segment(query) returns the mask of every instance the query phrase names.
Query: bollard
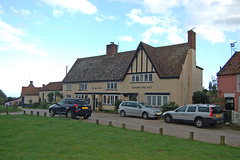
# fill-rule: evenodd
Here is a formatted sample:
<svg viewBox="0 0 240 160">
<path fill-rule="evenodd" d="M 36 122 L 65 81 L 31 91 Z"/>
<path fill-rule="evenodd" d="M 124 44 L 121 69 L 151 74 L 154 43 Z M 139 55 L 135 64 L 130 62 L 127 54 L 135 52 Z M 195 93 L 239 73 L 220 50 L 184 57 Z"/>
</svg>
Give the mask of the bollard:
<svg viewBox="0 0 240 160">
<path fill-rule="evenodd" d="M 82 117 L 81 118 L 80 116 L 79 121 L 82 122 Z"/>
<path fill-rule="evenodd" d="M 159 128 L 159 134 L 162 135 L 163 135 L 163 128 Z"/>
<path fill-rule="evenodd" d="M 31 111 L 31 115 L 33 115 L 33 111 Z"/>
<path fill-rule="evenodd" d="M 112 126 L 112 121 L 109 121 L 109 126 Z"/>
<path fill-rule="evenodd" d="M 39 116 L 39 111 L 37 111 L 37 116 Z"/>
<path fill-rule="evenodd" d="M 122 129 L 126 129 L 126 124 L 124 122 L 122 125 Z"/>
<path fill-rule="evenodd" d="M 8 106 L 6 106 L 6 114 L 9 115 L 8 110 Z"/>
<path fill-rule="evenodd" d="M 23 112 L 25 116 L 26 112 L 26 111 L 24 110 Z"/>
<path fill-rule="evenodd" d="M 96 124 L 99 124 L 99 119 L 97 119 L 96 122 Z"/>
<path fill-rule="evenodd" d="M 225 145 L 225 136 L 220 136 L 220 143 L 221 145 Z"/>
<path fill-rule="evenodd" d="M 190 132 L 190 140 L 194 140 L 194 132 Z"/>
<path fill-rule="evenodd" d="M 46 117 L 47 113 L 45 111 L 44 113 L 44 117 Z"/>
<path fill-rule="evenodd" d="M 61 118 L 61 116 L 63 115 L 59 114 L 59 118 Z"/>
<path fill-rule="evenodd" d="M 144 126 L 141 126 L 141 127 L 140 131 L 144 132 Z"/>
</svg>

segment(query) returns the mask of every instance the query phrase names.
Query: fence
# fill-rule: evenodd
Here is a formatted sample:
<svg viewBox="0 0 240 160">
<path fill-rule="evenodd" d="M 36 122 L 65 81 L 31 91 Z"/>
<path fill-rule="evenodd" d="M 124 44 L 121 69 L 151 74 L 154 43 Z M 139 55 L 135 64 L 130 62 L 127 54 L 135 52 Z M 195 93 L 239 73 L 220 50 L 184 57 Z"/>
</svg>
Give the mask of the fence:
<svg viewBox="0 0 240 160">
<path fill-rule="evenodd" d="M 238 112 L 232 111 L 231 118 L 232 118 L 231 122 L 233 123 L 237 123 L 240 124 L 240 112 Z"/>
</svg>

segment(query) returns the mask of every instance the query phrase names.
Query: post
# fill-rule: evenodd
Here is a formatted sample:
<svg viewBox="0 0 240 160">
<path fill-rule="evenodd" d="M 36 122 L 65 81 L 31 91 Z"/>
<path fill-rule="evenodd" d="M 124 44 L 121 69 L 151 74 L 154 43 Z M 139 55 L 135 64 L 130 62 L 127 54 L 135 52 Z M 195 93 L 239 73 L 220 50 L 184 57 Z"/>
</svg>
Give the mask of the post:
<svg viewBox="0 0 240 160">
<path fill-rule="evenodd" d="M 6 114 L 9 115 L 8 110 L 8 106 L 6 106 Z"/>
<path fill-rule="evenodd" d="M 39 111 L 37 111 L 37 116 L 39 116 Z"/>
<path fill-rule="evenodd" d="M 33 111 L 31 111 L 31 115 L 33 115 Z"/>
<path fill-rule="evenodd" d="M 194 140 L 194 132 L 190 132 L 190 140 Z"/>
<path fill-rule="evenodd" d="M 225 145 L 225 136 L 220 136 L 220 143 L 221 145 Z"/>
<path fill-rule="evenodd" d="M 79 121 L 82 122 L 82 117 L 81 118 L 80 116 Z"/>
<path fill-rule="evenodd" d="M 96 122 L 97 126 L 99 123 L 99 119 L 97 119 Z"/>
<path fill-rule="evenodd" d="M 112 121 L 109 121 L 109 126 L 112 126 Z"/>
<path fill-rule="evenodd" d="M 44 113 L 44 117 L 46 117 L 47 113 L 45 111 Z"/>
<path fill-rule="evenodd" d="M 126 124 L 124 122 L 122 125 L 122 129 L 126 129 Z"/>
<path fill-rule="evenodd" d="M 141 126 L 141 127 L 140 131 L 144 132 L 144 126 Z"/>
<path fill-rule="evenodd" d="M 59 114 L 59 118 L 61 118 L 61 114 Z"/>
<path fill-rule="evenodd" d="M 23 112 L 24 116 L 26 113 L 25 109 Z"/>
<path fill-rule="evenodd" d="M 159 128 L 159 134 L 162 135 L 163 135 L 163 128 Z"/>
</svg>

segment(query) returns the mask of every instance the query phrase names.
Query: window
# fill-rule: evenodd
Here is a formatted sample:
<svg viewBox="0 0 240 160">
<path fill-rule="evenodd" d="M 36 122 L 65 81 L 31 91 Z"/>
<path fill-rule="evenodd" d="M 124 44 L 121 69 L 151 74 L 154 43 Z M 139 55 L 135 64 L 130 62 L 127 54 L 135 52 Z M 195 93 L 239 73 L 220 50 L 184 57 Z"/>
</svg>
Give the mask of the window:
<svg viewBox="0 0 240 160">
<path fill-rule="evenodd" d="M 180 108 L 176 111 L 179 112 L 185 112 L 185 111 L 187 107 L 185 106 Z"/>
<path fill-rule="evenodd" d="M 71 84 L 67 84 L 66 89 L 67 91 L 71 91 L 72 89 L 71 88 Z"/>
<path fill-rule="evenodd" d="M 199 106 L 198 109 L 199 112 L 209 112 L 209 107 L 203 107 Z"/>
<path fill-rule="evenodd" d="M 79 89 L 80 91 L 85 90 L 87 90 L 87 84 L 85 83 L 81 83 L 83 84 L 79 84 Z"/>
<path fill-rule="evenodd" d="M 195 112 L 196 111 L 196 107 L 194 106 L 189 106 L 187 112 Z"/>
<path fill-rule="evenodd" d="M 155 106 L 159 106 L 159 107 L 164 105 L 168 103 L 169 99 L 169 95 L 147 95 L 146 97 L 146 101 L 147 103 L 152 105 Z"/>
<path fill-rule="evenodd" d="M 143 74 L 133 74 L 132 77 L 131 82 L 152 82 L 152 73 L 147 73 Z"/>
<path fill-rule="evenodd" d="M 67 95 L 67 98 L 71 98 L 71 95 Z"/>
<path fill-rule="evenodd" d="M 120 99 L 120 96 L 118 95 L 103 95 L 103 104 L 114 105 L 115 105 L 115 101 L 118 99 Z"/>
<path fill-rule="evenodd" d="M 84 100 L 88 99 L 88 95 L 84 94 L 78 94 L 77 93 L 76 98 L 82 99 L 86 99 Z"/>
<path fill-rule="evenodd" d="M 107 83 L 107 90 L 114 90 L 118 89 L 118 86 L 116 82 L 112 82 L 114 83 Z"/>
</svg>

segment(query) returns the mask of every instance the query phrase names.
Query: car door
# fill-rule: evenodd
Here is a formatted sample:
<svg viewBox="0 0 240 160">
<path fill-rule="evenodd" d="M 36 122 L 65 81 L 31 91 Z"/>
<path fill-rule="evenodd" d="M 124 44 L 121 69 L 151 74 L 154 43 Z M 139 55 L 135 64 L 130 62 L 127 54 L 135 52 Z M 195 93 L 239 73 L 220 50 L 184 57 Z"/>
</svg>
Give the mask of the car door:
<svg viewBox="0 0 240 160">
<path fill-rule="evenodd" d="M 62 107 L 65 102 L 65 99 L 63 99 L 59 101 L 56 106 L 55 111 L 57 113 L 62 113 Z"/>
<path fill-rule="evenodd" d="M 137 111 L 138 107 L 137 109 L 137 103 L 135 102 L 128 102 L 128 111 L 129 115 L 136 116 L 137 116 Z"/>
<path fill-rule="evenodd" d="M 184 120 L 189 121 L 194 121 L 194 120 L 196 116 L 196 108 L 198 107 L 194 106 L 188 106 L 187 110 L 186 111 L 184 117 L 185 115 Z"/>
<path fill-rule="evenodd" d="M 183 106 L 181 107 L 177 109 L 176 109 L 174 113 L 172 113 L 173 119 L 179 120 L 183 120 L 185 116 L 185 112 L 187 108 L 187 106 Z"/>
</svg>

